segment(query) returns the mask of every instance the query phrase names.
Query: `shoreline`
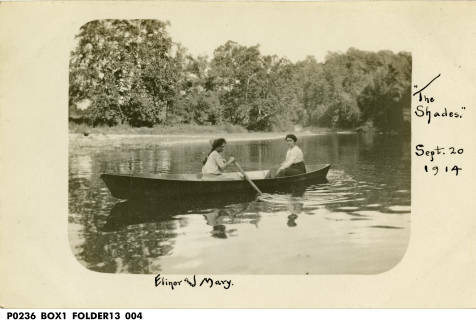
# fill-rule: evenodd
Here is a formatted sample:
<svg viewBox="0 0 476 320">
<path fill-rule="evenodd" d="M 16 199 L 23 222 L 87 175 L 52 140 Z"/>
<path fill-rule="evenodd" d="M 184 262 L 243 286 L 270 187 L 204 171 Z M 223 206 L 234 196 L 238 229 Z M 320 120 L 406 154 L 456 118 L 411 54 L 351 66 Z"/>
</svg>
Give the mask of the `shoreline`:
<svg viewBox="0 0 476 320">
<path fill-rule="evenodd" d="M 152 144 L 164 146 L 179 144 L 202 143 L 209 143 L 210 140 L 219 137 L 223 137 L 229 142 L 249 141 L 270 140 L 282 139 L 288 132 L 275 133 L 259 132 L 257 133 L 219 133 L 181 134 L 98 134 L 94 133 L 86 136 L 79 133 L 69 133 L 69 147 L 90 147 L 113 146 L 117 146 L 135 144 Z M 328 134 L 355 134 L 355 132 L 350 130 L 332 131 L 334 130 L 323 130 L 316 132 L 307 131 L 301 132 L 293 132 L 298 138 L 303 137 L 316 136 Z M 140 141 L 136 140 L 143 139 Z"/>
</svg>

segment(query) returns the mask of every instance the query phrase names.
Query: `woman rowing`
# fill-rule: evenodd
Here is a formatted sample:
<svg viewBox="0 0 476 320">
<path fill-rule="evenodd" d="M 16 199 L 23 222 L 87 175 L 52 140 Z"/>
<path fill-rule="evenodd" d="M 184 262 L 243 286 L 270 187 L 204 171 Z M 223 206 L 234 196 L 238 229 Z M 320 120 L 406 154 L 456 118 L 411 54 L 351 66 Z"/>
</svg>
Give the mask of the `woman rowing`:
<svg viewBox="0 0 476 320">
<path fill-rule="evenodd" d="M 231 165 L 235 161 L 234 157 L 230 157 L 227 162 L 223 156 L 223 155 L 226 144 L 226 140 L 224 138 L 220 138 L 213 141 L 211 150 L 206 158 L 203 162 L 202 173 L 204 175 L 221 175 L 227 166 Z"/>
<path fill-rule="evenodd" d="M 301 174 L 306 173 L 306 166 L 305 168 L 303 153 L 300 148 L 296 145 L 297 137 L 293 134 L 288 134 L 285 138 L 287 145 L 288 143 L 288 148 L 285 160 L 280 166 L 276 172 L 275 177 L 289 176 Z"/>
</svg>

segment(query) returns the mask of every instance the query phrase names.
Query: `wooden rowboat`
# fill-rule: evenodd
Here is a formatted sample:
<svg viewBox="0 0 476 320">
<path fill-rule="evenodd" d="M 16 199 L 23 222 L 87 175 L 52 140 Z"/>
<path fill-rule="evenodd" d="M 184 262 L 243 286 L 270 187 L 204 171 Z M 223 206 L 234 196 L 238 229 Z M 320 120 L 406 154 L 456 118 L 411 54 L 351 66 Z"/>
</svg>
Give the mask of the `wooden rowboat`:
<svg viewBox="0 0 476 320">
<path fill-rule="evenodd" d="M 145 199 L 168 198 L 178 198 L 194 196 L 207 196 L 238 192 L 243 193 L 248 192 L 252 193 L 255 192 L 240 172 L 231 172 L 216 176 L 211 177 L 200 174 L 150 174 L 132 175 L 110 174 L 102 174 L 101 178 L 105 183 L 114 197 L 122 199 Z M 291 176 L 265 179 L 268 170 L 250 171 L 246 172 L 252 181 L 264 192 L 272 192 L 282 190 L 287 190 L 294 187 L 327 182 L 326 178 L 330 165 L 325 163 L 325 165 L 307 166 L 308 173 Z"/>
</svg>

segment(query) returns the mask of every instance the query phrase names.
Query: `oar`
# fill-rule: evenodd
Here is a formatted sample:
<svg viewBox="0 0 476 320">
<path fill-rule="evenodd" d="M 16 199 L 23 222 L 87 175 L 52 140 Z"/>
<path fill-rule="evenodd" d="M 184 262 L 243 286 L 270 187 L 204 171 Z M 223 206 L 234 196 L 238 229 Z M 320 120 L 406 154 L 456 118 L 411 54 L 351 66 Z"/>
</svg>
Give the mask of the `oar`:
<svg viewBox="0 0 476 320">
<path fill-rule="evenodd" d="M 261 197 L 263 194 L 260 190 L 255 184 L 248 176 L 245 172 L 241 167 L 237 161 L 234 162 L 234 163 L 239 170 L 243 175 L 245 178 L 250 184 L 257 192 Z"/>
</svg>

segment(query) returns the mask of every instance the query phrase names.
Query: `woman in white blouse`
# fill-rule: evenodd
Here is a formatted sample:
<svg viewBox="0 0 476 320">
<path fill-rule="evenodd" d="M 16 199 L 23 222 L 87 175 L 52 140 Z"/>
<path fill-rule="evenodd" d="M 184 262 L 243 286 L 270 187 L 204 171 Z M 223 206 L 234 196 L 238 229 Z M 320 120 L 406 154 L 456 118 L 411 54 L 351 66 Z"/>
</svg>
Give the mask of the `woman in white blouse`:
<svg viewBox="0 0 476 320">
<path fill-rule="evenodd" d="M 293 134 L 288 134 L 285 138 L 288 145 L 288 150 L 286 154 L 286 158 L 277 171 L 275 176 L 277 177 L 297 175 L 299 174 L 306 173 L 306 169 L 305 167 L 303 153 L 300 148 L 296 145 L 297 137 Z"/>
<path fill-rule="evenodd" d="M 224 169 L 235 161 L 234 157 L 230 157 L 228 161 L 225 160 L 223 156 L 224 148 L 225 150 L 226 141 L 223 137 L 218 139 L 214 140 L 212 144 L 212 148 L 207 157 L 203 162 L 202 174 L 207 175 L 219 175 L 223 173 Z"/>
</svg>

